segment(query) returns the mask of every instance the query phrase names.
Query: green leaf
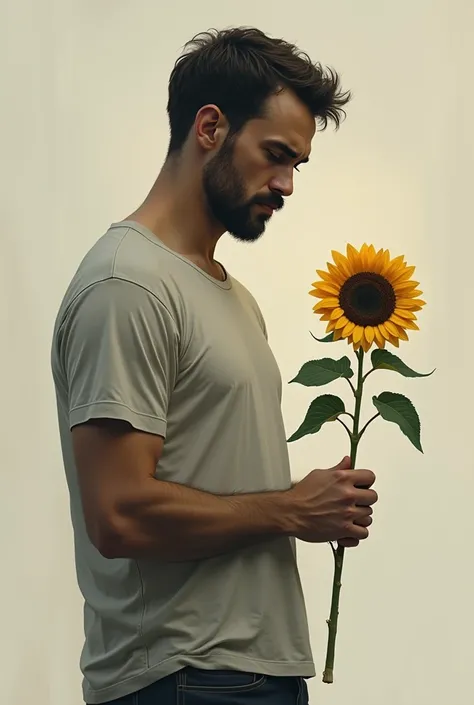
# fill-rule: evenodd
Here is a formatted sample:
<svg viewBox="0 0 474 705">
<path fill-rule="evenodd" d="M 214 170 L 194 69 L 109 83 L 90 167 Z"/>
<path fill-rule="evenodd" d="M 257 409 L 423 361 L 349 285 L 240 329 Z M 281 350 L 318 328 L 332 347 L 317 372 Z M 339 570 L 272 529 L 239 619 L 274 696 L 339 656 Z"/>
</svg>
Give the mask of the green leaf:
<svg viewBox="0 0 474 705">
<path fill-rule="evenodd" d="M 335 421 L 339 415 L 345 412 L 344 402 L 339 397 L 332 395 L 322 395 L 313 400 L 308 410 L 304 421 L 294 434 L 287 441 L 292 442 L 310 434 L 315 434 L 320 430 L 324 423 Z"/>
<path fill-rule="evenodd" d="M 338 360 L 328 358 L 324 358 L 317 360 L 312 360 L 304 364 L 295 378 L 289 381 L 292 383 L 298 383 L 308 387 L 325 385 L 339 378 L 345 378 L 349 379 L 353 377 L 354 373 L 351 367 L 350 359 L 346 356 Z"/>
<path fill-rule="evenodd" d="M 335 342 L 334 339 L 334 333 L 330 332 L 328 335 L 323 338 L 317 338 L 314 334 L 310 332 L 311 336 L 318 342 L 323 343 Z"/>
<path fill-rule="evenodd" d="M 414 406 L 410 400 L 404 396 L 400 394 L 389 392 L 384 392 L 377 396 L 373 396 L 373 402 L 383 419 L 390 422 L 396 423 L 411 442 L 420 452 L 423 452 L 420 439 L 421 431 L 421 426 L 418 414 Z"/>
<path fill-rule="evenodd" d="M 374 369 L 384 369 L 394 371 L 408 378 L 414 378 L 427 377 L 433 374 L 434 370 L 429 373 L 419 373 L 408 367 L 400 358 L 386 350 L 382 349 L 376 349 L 372 352 L 371 359 Z"/>
</svg>

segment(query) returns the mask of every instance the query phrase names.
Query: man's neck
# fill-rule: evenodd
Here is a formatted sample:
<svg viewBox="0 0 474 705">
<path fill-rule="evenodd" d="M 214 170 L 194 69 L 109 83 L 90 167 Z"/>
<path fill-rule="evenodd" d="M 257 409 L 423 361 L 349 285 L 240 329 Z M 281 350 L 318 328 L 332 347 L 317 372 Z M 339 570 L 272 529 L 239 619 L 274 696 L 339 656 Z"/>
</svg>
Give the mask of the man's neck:
<svg viewBox="0 0 474 705">
<path fill-rule="evenodd" d="M 177 165 L 165 164 L 153 187 L 142 205 L 125 219 L 135 221 L 148 229 L 169 248 L 189 259 L 213 276 L 223 279 L 222 268 L 214 259 L 215 246 L 223 233 L 222 227 L 212 221 L 207 209 L 201 184 Z"/>
</svg>

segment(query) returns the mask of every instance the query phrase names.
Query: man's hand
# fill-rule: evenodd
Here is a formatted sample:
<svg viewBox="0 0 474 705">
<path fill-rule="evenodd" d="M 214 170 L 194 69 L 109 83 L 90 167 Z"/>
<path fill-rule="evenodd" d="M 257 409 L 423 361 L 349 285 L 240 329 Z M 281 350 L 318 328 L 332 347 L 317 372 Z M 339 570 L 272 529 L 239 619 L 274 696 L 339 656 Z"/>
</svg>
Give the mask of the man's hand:
<svg viewBox="0 0 474 705">
<path fill-rule="evenodd" d="M 290 490 L 295 509 L 296 537 L 305 542 L 338 542 L 345 547 L 353 547 L 369 535 L 368 528 L 372 522 L 372 507 L 378 499 L 376 492 L 370 489 L 375 481 L 375 474 L 369 470 L 354 470 L 350 468 L 350 458 L 344 458 L 338 465 L 330 469 L 313 471 Z"/>
</svg>

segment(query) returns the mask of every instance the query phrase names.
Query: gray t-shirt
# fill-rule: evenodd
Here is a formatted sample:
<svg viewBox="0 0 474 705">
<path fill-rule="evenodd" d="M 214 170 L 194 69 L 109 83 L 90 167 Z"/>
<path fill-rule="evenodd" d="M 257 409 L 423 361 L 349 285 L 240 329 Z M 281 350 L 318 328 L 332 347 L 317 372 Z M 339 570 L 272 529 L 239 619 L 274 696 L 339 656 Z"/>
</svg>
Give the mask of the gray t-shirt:
<svg viewBox="0 0 474 705">
<path fill-rule="evenodd" d="M 281 376 L 266 338 L 265 325 L 257 304 L 248 291 L 230 275 L 220 282 L 162 244 L 150 231 L 129 220 L 111 226 L 85 256 L 66 293 L 56 320 L 52 349 L 52 368 L 56 390 L 61 443 L 70 497 L 78 581 L 85 603 L 85 643 L 81 659 L 85 701 L 96 704 L 125 696 L 188 665 L 249 671 L 268 675 L 309 677 L 314 675 L 305 608 L 293 540 L 283 537 L 211 559 L 178 563 L 155 560 L 104 559 L 92 544 L 86 533 L 71 443 L 70 428 L 93 418 L 104 417 L 127 420 L 134 428 L 166 437 L 155 477 L 218 494 L 259 492 L 288 489 L 291 483 L 287 445 L 281 410 Z"/>
</svg>

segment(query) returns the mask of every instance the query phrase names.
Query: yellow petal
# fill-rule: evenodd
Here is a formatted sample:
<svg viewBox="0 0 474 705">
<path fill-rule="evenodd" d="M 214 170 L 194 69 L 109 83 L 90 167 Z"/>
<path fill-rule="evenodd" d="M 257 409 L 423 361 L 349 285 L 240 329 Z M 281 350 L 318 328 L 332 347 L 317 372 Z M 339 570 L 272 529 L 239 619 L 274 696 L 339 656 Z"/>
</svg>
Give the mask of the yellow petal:
<svg viewBox="0 0 474 705">
<path fill-rule="evenodd" d="M 400 309 L 396 308 L 394 312 L 395 314 L 396 315 L 404 319 L 415 320 L 417 319 L 416 314 L 411 311 L 407 309 Z"/>
<path fill-rule="evenodd" d="M 373 261 L 372 266 L 371 268 L 374 273 L 379 274 L 381 273 L 384 263 L 384 256 L 385 254 L 383 249 L 380 249 L 376 255 Z"/>
<path fill-rule="evenodd" d="M 376 258 L 376 253 L 375 249 L 373 245 L 369 245 L 367 254 L 368 260 L 368 262 L 367 267 L 369 271 L 374 272 L 373 268 L 374 262 Z"/>
<path fill-rule="evenodd" d="M 378 326 L 374 328 L 375 341 L 379 348 L 383 348 L 385 345 L 385 339 L 380 331 Z"/>
<path fill-rule="evenodd" d="M 317 288 L 309 291 L 309 294 L 317 298 L 324 299 L 329 297 L 338 296 L 339 292 L 339 290 L 333 291 L 325 291 L 325 290 L 321 288 L 322 289 Z"/>
<path fill-rule="evenodd" d="M 347 258 L 350 264 L 352 273 L 360 272 L 360 256 L 358 251 L 353 245 L 349 244 L 347 246 Z"/>
<path fill-rule="evenodd" d="M 393 345 L 398 348 L 399 346 L 399 340 L 397 337 L 390 335 L 389 342 Z"/>
<path fill-rule="evenodd" d="M 309 292 L 312 295 L 319 296 L 320 294 L 314 292 L 324 292 L 325 296 L 329 295 L 338 296 L 340 289 L 336 284 L 322 281 L 313 282 L 312 286 L 315 288 Z"/>
<path fill-rule="evenodd" d="M 404 263 L 404 255 L 400 255 L 393 259 L 383 273 L 383 277 L 384 276 L 392 282 L 394 277 L 399 275 L 402 270 Z"/>
<path fill-rule="evenodd" d="M 356 325 L 352 334 L 352 337 L 355 343 L 359 343 L 362 339 L 363 333 L 364 333 L 364 329 L 361 325 Z"/>
<path fill-rule="evenodd" d="M 324 281 L 331 283 L 333 282 L 333 279 L 331 275 L 327 272 L 323 270 L 316 270 L 316 272 L 320 278 Z"/>
<path fill-rule="evenodd" d="M 320 316 L 320 320 L 323 321 L 329 321 L 331 318 L 331 314 L 327 313 L 324 313 L 324 314 Z"/>
<path fill-rule="evenodd" d="M 417 324 L 410 320 L 405 320 L 403 325 L 404 325 L 405 328 L 412 330 L 419 330 L 419 328 Z"/>
<path fill-rule="evenodd" d="M 352 274 L 350 264 L 347 258 L 344 255 L 334 250 L 331 253 L 334 261 L 339 270 L 342 272 L 345 278 L 349 278 Z"/>
<path fill-rule="evenodd" d="M 364 336 L 366 340 L 369 344 L 370 346 L 373 342 L 375 337 L 374 327 L 370 326 L 366 326 L 364 330 Z"/>
<path fill-rule="evenodd" d="M 426 302 L 420 299 L 401 298 L 397 298 L 396 305 L 397 309 L 405 309 L 414 311 L 419 310 L 426 305 Z"/>
<path fill-rule="evenodd" d="M 343 275 L 339 269 L 335 267 L 333 263 L 327 263 L 328 269 L 332 277 L 332 280 L 337 283 L 337 284 L 342 285 L 347 278 Z"/>
<path fill-rule="evenodd" d="M 383 324 L 390 335 L 395 336 L 397 336 L 398 332 L 396 325 L 389 320 Z"/>
<path fill-rule="evenodd" d="M 347 318 L 343 315 L 343 316 L 338 319 L 340 320 L 337 320 L 335 327 L 336 330 L 341 329 L 341 333 L 342 331 L 342 330 L 349 322 Z"/>
<path fill-rule="evenodd" d="M 394 291 L 398 294 L 408 295 L 407 294 L 408 291 L 411 291 L 416 289 L 420 282 L 410 279 L 406 281 L 401 281 L 393 284 Z"/>
<path fill-rule="evenodd" d="M 342 332 L 341 330 L 335 329 L 333 333 L 333 337 L 335 341 L 340 340 L 342 336 Z"/>
<path fill-rule="evenodd" d="M 349 320 L 342 332 L 343 338 L 347 337 L 352 333 L 356 326 L 356 324 Z"/>
<path fill-rule="evenodd" d="M 415 271 L 416 267 L 411 265 L 410 267 L 406 267 L 400 272 L 398 272 L 393 276 L 391 278 L 392 285 L 395 287 L 400 283 L 409 280 Z"/>
<path fill-rule="evenodd" d="M 338 307 L 332 311 L 330 315 L 330 319 L 335 321 L 341 318 L 344 314 L 344 312 L 342 308 Z"/>
<path fill-rule="evenodd" d="M 413 289 L 415 290 L 405 290 L 403 294 L 404 297 L 409 298 L 416 298 L 422 295 L 423 293 L 424 292 L 418 289 Z M 411 282 L 411 284 L 415 284 L 415 282 Z"/>
<path fill-rule="evenodd" d="M 364 352 L 368 352 L 372 344 L 372 343 L 368 341 L 366 337 L 364 336 L 362 339 L 361 344 L 364 351 Z"/>
<path fill-rule="evenodd" d="M 369 259 L 369 249 L 368 245 L 365 243 L 361 246 L 360 255 L 361 271 L 367 271 L 368 267 Z"/>
<path fill-rule="evenodd" d="M 317 311 L 328 309 L 333 310 L 331 309 L 339 307 L 339 299 L 330 297 L 332 298 L 326 298 L 319 302 L 315 305 L 314 310 Z"/>
<path fill-rule="evenodd" d="M 406 322 L 406 319 L 404 319 L 399 316 L 395 313 L 390 317 L 390 320 L 398 326 L 405 326 Z"/>
</svg>

